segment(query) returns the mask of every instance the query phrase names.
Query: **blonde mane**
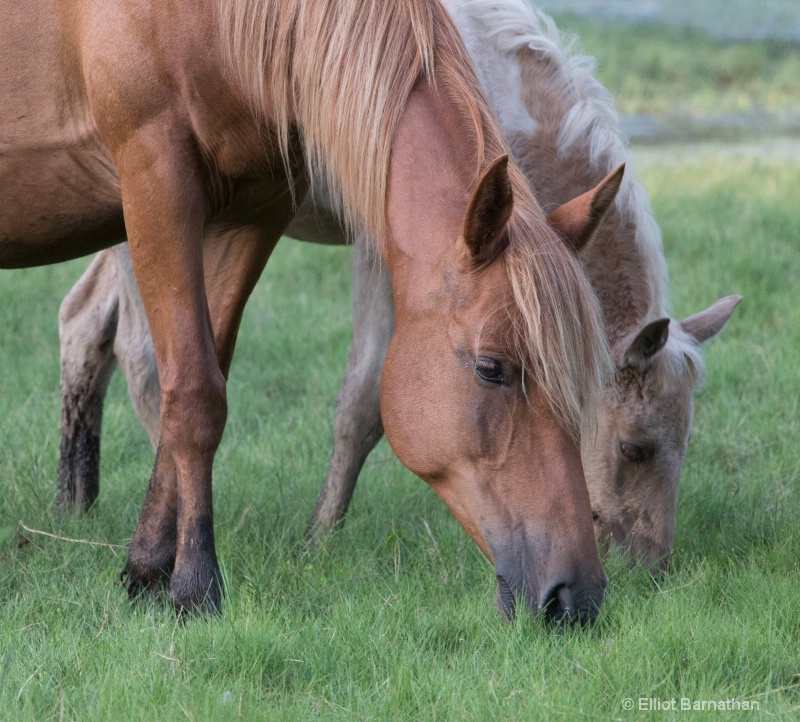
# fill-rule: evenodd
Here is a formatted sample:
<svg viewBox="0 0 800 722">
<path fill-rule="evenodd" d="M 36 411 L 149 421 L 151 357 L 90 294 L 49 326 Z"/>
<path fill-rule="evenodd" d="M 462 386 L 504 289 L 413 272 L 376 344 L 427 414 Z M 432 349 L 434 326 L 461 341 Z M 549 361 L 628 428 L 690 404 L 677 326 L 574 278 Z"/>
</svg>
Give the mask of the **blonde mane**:
<svg viewBox="0 0 800 722">
<path fill-rule="evenodd" d="M 476 153 L 475 179 L 486 164 L 509 150 L 486 102 L 463 45 L 450 17 L 437 0 L 219 0 L 221 43 L 229 65 L 258 117 L 277 140 L 288 169 L 291 165 L 289 146 L 293 131 L 301 134 L 308 177 L 318 177 L 337 192 L 343 219 L 350 229 L 366 227 L 380 246 L 384 241 L 388 167 L 396 128 L 415 83 L 424 77 L 455 104 L 471 133 Z M 564 426 L 576 435 L 592 423 L 611 364 L 596 298 L 581 268 L 551 230 L 521 171 L 512 163 L 510 173 L 515 202 L 504 259 L 514 294 L 515 343 L 526 375 L 534 379 Z"/>
</svg>

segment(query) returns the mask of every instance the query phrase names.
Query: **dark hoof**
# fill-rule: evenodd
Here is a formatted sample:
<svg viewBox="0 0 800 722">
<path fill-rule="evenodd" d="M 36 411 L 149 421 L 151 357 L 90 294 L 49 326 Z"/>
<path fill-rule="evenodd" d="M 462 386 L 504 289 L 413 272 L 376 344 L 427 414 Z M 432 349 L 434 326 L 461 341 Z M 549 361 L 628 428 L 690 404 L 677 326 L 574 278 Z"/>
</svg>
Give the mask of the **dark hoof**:
<svg viewBox="0 0 800 722">
<path fill-rule="evenodd" d="M 347 506 L 333 506 L 326 502 L 324 490 L 318 502 L 317 507 L 307 523 L 305 536 L 307 541 L 312 548 L 318 545 L 342 527 L 346 518 Z"/>
<path fill-rule="evenodd" d="M 120 580 L 126 588 L 129 598 L 133 601 L 153 601 L 158 599 L 166 593 L 169 582 L 169 571 L 149 568 L 143 565 L 134 563 L 129 560 L 120 575 Z"/>
<path fill-rule="evenodd" d="M 62 485 L 61 479 L 59 479 L 55 502 L 58 510 L 65 513 L 79 512 L 84 511 L 78 507 L 75 498 L 74 490 Z"/>
<path fill-rule="evenodd" d="M 56 504 L 59 509 L 66 512 L 86 513 L 95 505 L 99 494 L 100 438 L 91 431 L 91 427 L 81 415 L 69 422 L 62 420 L 62 435 L 60 449 L 60 455 L 57 472 L 57 485 Z"/>
<path fill-rule="evenodd" d="M 76 514 L 80 515 L 88 513 L 96 506 L 97 494 L 79 497 L 68 490 L 59 487 L 55 500 L 57 509 L 66 514 Z"/>
<path fill-rule="evenodd" d="M 66 513 L 84 514 L 88 512 L 95 506 L 99 493 L 98 485 L 84 478 L 66 477 L 59 471 L 55 502 L 59 511 Z"/>
<path fill-rule="evenodd" d="M 175 570 L 172 576 L 169 592 L 169 600 L 179 617 L 184 618 L 188 616 L 220 616 L 222 607 L 223 586 L 221 576 L 217 568 L 208 565 L 202 569 L 189 569 L 185 567 Z"/>
<path fill-rule="evenodd" d="M 324 540 L 330 536 L 337 526 L 337 520 L 332 521 L 327 519 L 323 520 L 315 515 L 309 521 L 307 526 L 305 535 L 307 543 L 313 548 L 321 544 Z"/>
</svg>

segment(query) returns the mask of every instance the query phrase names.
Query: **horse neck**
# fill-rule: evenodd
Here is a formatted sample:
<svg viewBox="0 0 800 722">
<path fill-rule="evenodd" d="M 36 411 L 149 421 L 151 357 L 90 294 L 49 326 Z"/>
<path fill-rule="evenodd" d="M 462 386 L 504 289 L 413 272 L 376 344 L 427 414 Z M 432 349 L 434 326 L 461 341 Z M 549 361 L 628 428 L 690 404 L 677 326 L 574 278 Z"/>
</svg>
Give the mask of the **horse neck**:
<svg viewBox="0 0 800 722">
<path fill-rule="evenodd" d="M 420 81 L 410 95 L 396 132 L 389 169 L 387 208 L 388 232 L 384 256 L 393 278 L 396 305 L 400 307 L 412 305 L 427 297 L 441 285 L 441 276 L 437 273 L 460 234 L 471 187 L 476 177 L 477 159 L 472 149 L 477 145 L 464 140 L 464 125 L 457 113 L 426 81 Z"/>
</svg>

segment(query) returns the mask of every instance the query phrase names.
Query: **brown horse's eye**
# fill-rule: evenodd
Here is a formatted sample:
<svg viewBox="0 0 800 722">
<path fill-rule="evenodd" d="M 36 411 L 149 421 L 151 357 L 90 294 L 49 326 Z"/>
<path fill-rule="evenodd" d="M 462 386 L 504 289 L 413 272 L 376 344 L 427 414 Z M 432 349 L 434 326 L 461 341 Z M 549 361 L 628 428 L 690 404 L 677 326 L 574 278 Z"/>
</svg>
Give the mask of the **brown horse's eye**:
<svg viewBox="0 0 800 722">
<path fill-rule="evenodd" d="M 620 452 L 625 459 L 633 463 L 642 463 L 650 459 L 653 455 L 655 450 L 653 446 L 620 441 L 619 446 Z"/>
<path fill-rule="evenodd" d="M 493 383 L 500 384 L 505 383 L 505 377 L 503 373 L 502 365 L 497 361 L 487 357 L 478 357 L 475 362 L 475 369 L 478 376 L 484 380 Z"/>
</svg>

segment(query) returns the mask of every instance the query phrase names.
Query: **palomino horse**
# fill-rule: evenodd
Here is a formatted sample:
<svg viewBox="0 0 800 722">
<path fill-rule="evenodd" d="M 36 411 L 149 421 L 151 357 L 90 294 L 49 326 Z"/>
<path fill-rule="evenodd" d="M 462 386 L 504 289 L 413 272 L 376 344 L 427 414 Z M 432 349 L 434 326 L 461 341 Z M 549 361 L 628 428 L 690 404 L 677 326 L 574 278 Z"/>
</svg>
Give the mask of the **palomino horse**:
<svg viewBox="0 0 800 722">
<path fill-rule="evenodd" d="M 132 261 L 152 335 L 161 386 L 159 444 L 153 473 L 125 568 L 131 595 L 167 588 L 177 610 L 218 611 L 222 592 L 213 534 L 211 467 L 226 419 L 226 378 L 245 301 L 313 177 L 325 179 L 347 224 L 368 228 L 393 278 L 396 329 L 386 357 L 381 386 L 382 419 L 390 442 L 403 464 L 428 481 L 497 569 L 499 607 L 510 615 L 521 597 L 533 613 L 545 608 L 550 616 L 587 620 L 598 614 L 605 583 L 594 534 L 577 438 L 591 421 L 609 361 L 596 299 L 579 264 L 551 228 L 517 166 L 512 164 L 451 19 L 436 0 L 221 0 L 217 2 L 122 0 L 111 5 L 81 0 L 67 6 L 43 0 L 21 5 L 3 0 L 0 45 L 0 266 L 15 267 L 61 261 L 129 239 Z"/>
<path fill-rule="evenodd" d="M 722 329 L 739 297 L 725 297 L 705 311 L 680 321 L 669 318 L 666 301 L 666 272 L 659 229 L 651 215 L 646 194 L 639 185 L 625 179 L 614 206 L 581 254 L 602 304 L 617 369 L 616 383 L 607 389 L 599 414 L 599 433 L 583 440 L 583 462 L 598 536 L 605 545 L 622 544 L 652 569 L 665 562 L 674 539 L 678 483 L 691 427 L 693 388 L 703 376 L 703 362 L 698 347 Z M 515 156 L 545 208 L 553 208 L 593 184 L 629 157 L 611 100 L 591 72 L 591 59 L 571 54 L 549 19 L 516 0 L 446 0 Z M 117 358 L 122 366 L 136 410 L 154 445 L 158 442 L 158 377 L 147 325 L 125 246 L 101 253 L 64 301 L 60 315 L 62 343 L 62 452 L 59 470 L 59 502 L 88 507 L 97 497 L 100 423 L 104 393 Z M 391 278 L 362 234 L 356 239 L 354 267 L 353 342 L 336 412 L 333 453 L 327 479 L 308 529 L 312 536 L 331 528 L 346 513 L 362 464 L 383 433 L 378 401 L 380 371 L 394 325 Z M 322 243 L 345 243 L 343 231 L 325 194 L 320 192 L 297 213 L 286 233 L 292 237 Z"/>
</svg>

